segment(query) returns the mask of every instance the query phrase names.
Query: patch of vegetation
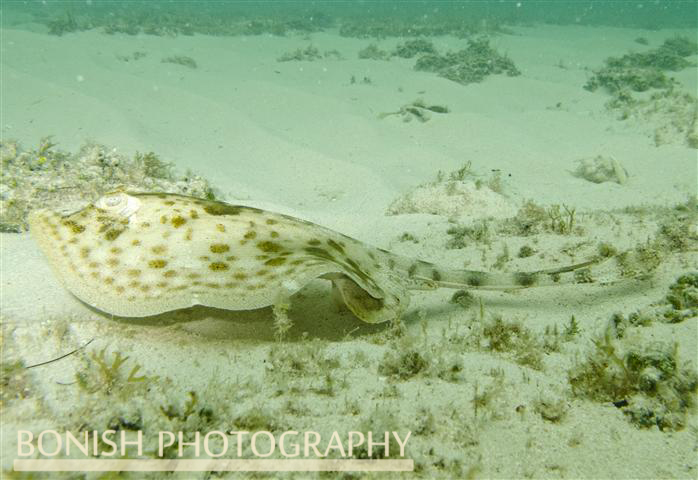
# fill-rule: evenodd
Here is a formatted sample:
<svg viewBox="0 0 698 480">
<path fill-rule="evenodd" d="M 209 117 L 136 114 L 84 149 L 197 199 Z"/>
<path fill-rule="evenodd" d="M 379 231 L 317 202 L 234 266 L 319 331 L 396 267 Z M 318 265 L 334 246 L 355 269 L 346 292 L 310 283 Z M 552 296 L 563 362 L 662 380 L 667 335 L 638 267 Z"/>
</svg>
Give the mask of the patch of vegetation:
<svg viewBox="0 0 698 480">
<path fill-rule="evenodd" d="M 638 245 L 615 256 L 615 259 L 619 269 L 620 275 L 624 278 L 632 278 L 641 280 L 650 278 L 665 256 L 662 250 L 654 243 L 647 243 Z"/>
<path fill-rule="evenodd" d="M 592 91 L 603 88 L 612 94 L 612 98 L 607 104 L 607 108 L 620 111 L 620 120 L 635 118 L 644 125 L 648 123 L 647 119 L 657 117 L 662 119 L 662 125 L 654 128 L 653 136 L 657 146 L 667 143 L 674 137 L 694 148 L 698 148 L 698 130 L 696 119 L 698 102 L 694 95 L 678 91 L 676 81 L 665 73 L 696 66 L 686 58 L 698 52 L 698 43 L 685 37 L 678 36 L 667 40 L 659 47 L 640 53 L 629 53 L 619 58 L 611 57 L 605 60 L 605 66 L 595 72 L 583 88 Z M 644 92 L 652 89 L 656 90 L 649 98 L 639 99 L 633 92 Z"/>
<path fill-rule="evenodd" d="M 698 249 L 698 232 L 694 227 L 698 218 L 698 208 L 694 200 L 689 200 L 687 203 L 679 205 L 661 215 L 661 219 L 657 233 L 657 241 L 667 250 L 673 252 L 685 252 Z"/>
<path fill-rule="evenodd" d="M 614 246 L 606 242 L 602 242 L 597 245 L 597 250 L 599 257 L 604 258 L 610 258 L 618 254 L 618 250 Z"/>
<path fill-rule="evenodd" d="M 590 91 L 594 91 L 602 87 L 606 88 L 610 92 L 618 95 L 614 101 L 627 103 L 630 99 L 628 91 L 643 92 L 653 88 L 656 89 L 666 89 L 671 88 L 675 82 L 660 69 L 656 68 L 647 68 L 631 67 L 620 65 L 614 63 L 602 69 L 596 71 L 591 79 L 585 84 L 584 88 Z"/>
<path fill-rule="evenodd" d="M 412 234 L 408 232 L 403 232 L 403 234 L 397 239 L 401 242 L 406 242 L 419 243 L 419 241 L 417 237 L 416 237 Z"/>
<path fill-rule="evenodd" d="M 354 74 L 350 78 L 350 84 L 354 85 L 355 84 L 360 83 L 364 85 L 371 85 L 374 83 L 373 82 L 370 77 L 366 76 L 363 77 L 360 82 L 359 82 Z"/>
<path fill-rule="evenodd" d="M 332 49 L 328 50 L 323 51 L 323 57 L 326 58 L 337 60 L 343 60 L 344 58 L 342 54 L 336 49 Z"/>
<path fill-rule="evenodd" d="M 546 212 L 549 219 L 548 227 L 551 232 L 565 235 L 569 235 L 573 232 L 575 225 L 575 217 L 576 209 L 563 204 L 562 207 L 564 211 L 561 211 L 560 205 L 553 205 L 548 208 Z"/>
<path fill-rule="evenodd" d="M 528 245 L 524 245 L 522 246 L 521 246 L 517 254 L 518 259 L 519 258 L 527 258 L 532 256 L 535 254 L 535 250 L 531 247 Z"/>
<path fill-rule="evenodd" d="M 496 193 L 503 194 L 504 190 L 504 185 L 501 170 L 496 169 L 492 170 L 488 178 L 484 181 L 480 179 L 476 180 L 475 185 L 478 189 L 482 188 L 483 184 L 487 186 L 491 190 Z"/>
<path fill-rule="evenodd" d="M 307 47 L 303 48 L 299 48 L 291 52 L 287 52 L 281 55 L 277 60 L 278 62 L 297 61 L 313 61 L 321 59 L 322 55 L 318 49 L 312 45 L 308 45 Z"/>
<path fill-rule="evenodd" d="M 698 317 L 698 272 L 691 272 L 681 276 L 669 287 L 669 291 L 665 298 L 670 307 L 664 311 L 663 315 L 666 320 L 671 323 L 677 323 L 682 321 L 687 318 Z"/>
<path fill-rule="evenodd" d="M 381 375 L 392 377 L 402 380 L 406 380 L 417 375 L 426 370 L 429 366 L 429 361 L 423 355 L 418 348 L 411 348 L 404 351 L 396 351 L 390 350 L 386 352 L 379 366 L 378 371 Z"/>
<path fill-rule="evenodd" d="M 503 233 L 508 233 L 519 236 L 529 236 L 537 234 L 544 230 L 544 225 L 549 218 L 548 211 L 543 207 L 530 200 L 526 200 L 521 206 L 515 216 L 502 222 L 501 229 Z"/>
<path fill-rule="evenodd" d="M 116 55 L 116 58 L 121 61 L 126 62 L 137 61 L 147 56 L 147 52 L 137 51 L 136 51 L 132 53 L 134 54 L 128 55 Z"/>
<path fill-rule="evenodd" d="M 501 369 L 493 369 L 488 374 L 493 380 L 483 388 L 476 382 L 473 388 L 473 394 L 470 401 L 472 408 L 474 418 L 486 418 L 493 420 L 501 418 L 501 412 L 498 408 L 497 402 L 502 396 L 504 389 L 504 371 Z"/>
<path fill-rule="evenodd" d="M 456 170 L 449 173 L 448 178 L 449 181 L 464 181 L 474 175 L 471 161 L 467 161 L 462 167 Z M 437 174 L 436 182 L 439 183 L 446 181 L 445 175 L 443 171 L 439 170 Z"/>
<path fill-rule="evenodd" d="M 71 12 L 66 12 L 62 15 L 60 15 L 46 22 L 50 34 L 53 35 L 61 36 L 66 33 L 70 33 L 78 31 L 85 30 L 89 28 L 84 22 L 79 22 Z"/>
<path fill-rule="evenodd" d="M 36 16 L 36 21 L 48 25 L 50 35 L 60 35 L 70 32 L 101 28 L 105 34 L 113 35 L 118 34 L 134 35 L 141 34 L 174 37 L 180 35 L 190 36 L 196 34 L 223 36 L 269 34 L 279 36 L 291 34 L 305 34 L 321 31 L 333 25 L 334 19 L 325 13 L 306 9 L 300 13 L 286 10 L 278 14 L 261 15 L 253 12 L 245 13 L 234 7 L 228 8 L 217 6 L 214 13 L 205 6 L 194 8 L 181 4 L 172 6 L 166 13 L 146 3 L 135 7 L 107 8 L 81 9 L 79 15 L 75 15 L 69 10 L 47 13 L 43 11 Z"/>
<path fill-rule="evenodd" d="M 278 414 L 273 414 L 259 407 L 252 407 L 244 413 L 235 418 L 233 422 L 236 427 L 243 431 L 255 432 L 260 431 L 267 431 L 271 432 L 283 430 L 284 429 L 280 424 L 278 420 L 279 416 Z"/>
<path fill-rule="evenodd" d="M 194 391 L 187 392 L 188 398 L 184 401 L 183 409 L 171 404 L 165 407 L 160 405 L 160 412 L 171 421 L 176 420 L 183 423 L 191 421 L 191 417 L 196 417 L 193 422 L 200 425 L 208 425 L 212 424 L 215 418 L 214 412 L 211 408 L 199 405 L 199 395 Z"/>
<path fill-rule="evenodd" d="M 399 458 L 400 452 L 400 448 L 398 443 L 391 432 L 398 432 L 403 440 L 407 433 L 407 429 L 403 427 L 393 409 L 383 406 L 376 406 L 372 412 L 361 420 L 359 428 L 361 432 L 371 432 L 373 440 L 373 446 L 369 452 L 368 441 L 363 442 L 353 453 L 353 458 L 362 459 Z M 376 442 L 384 443 L 386 434 L 389 435 L 387 447 Z"/>
<path fill-rule="evenodd" d="M 172 179 L 172 163 L 162 161 L 158 155 L 152 151 L 145 153 L 136 152 L 134 158 L 134 162 L 141 167 L 147 176 L 160 179 Z"/>
<path fill-rule="evenodd" d="M 614 93 L 627 89 L 637 92 L 642 92 L 654 88 L 670 88 L 673 84 L 673 80 L 669 79 L 663 72 L 668 71 L 677 71 L 694 65 L 685 58 L 698 52 L 698 43 L 685 37 L 676 37 L 666 40 L 660 47 L 640 53 L 629 53 L 619 57 L 610 57 L 605 60 L 605 66 L 595 72 L 593 77 L 586 83 L 585 88 L 592 91 L 603 87 Z"/>
<path fill-rule="evenodd" d="M 468 45 L 465 49 L 455 52 L 450 52 L 443 55 L 436 53 L 423 55 L 416 61 L 415 70 L 433 72 L 443 77 L 461 84 L 477 83 L 483 81 L 487 76 L 495 74 L 506 74 L 510 76 L 517 76 L 521 73 L 507 56 L 501 54 L 491 47 L 487 38 L 469 40 Z"/>
<path fill-rule="evenodd" d="M 625 278 L 632 278 L 641 280 L 650 278 L 666 256 L 675 252 L 686 252 L 695 250 L 698 246 L 698 236 L 692 228 L 696 217 L 695 200 L 690 199 L 689 202 L 670 209 L 664 208 L 656 212 L 661 218 L 657 232 L 652 238 L 614 256 L 621 276 Z"/>
<path fill-rule="evenodd" d="M 329 355 L 326 351 L 327 344 L 318 340 L 295 344 L 279 342 L 270 348 L 268 357 L 266 374 L 275 388 L 275 395 L 289 394 L 289 392 L 302 393 L 312 392 L 319 395 L 334 396 L 337 388 L 340 384 L 335 377 L 335 371 L 341 366 L 338 358 Z"/>
<path fill-rule="evenodd" d="M 458 290 L 451 296 L 450 303 L 459 305 L 464 308 L 467 309 L 475 304 L 475 298 L 469 291 L 465 290 Z"/>
<path fill-rule="evenodd" d="M 17 400 L 21 400 L 30 396 L 31 392 L 29 388 L 29 380 L 27 377 L 27 371 L 23 363 L 18 360 L 3 360 L 0 364 L 0 408 L 4 408 Z"/>
<path fill-rule="evenodd" d="M 392 339 L 387 343 L 388 347 L 381 360 L 378 367 L 378 374 L 387 377 L 392 381 L 403 382 L 409 381 L 416 377 L 437 378 L 447 382 L 456 383 L 463 381 L 462 374 L 464 366 L 461 354 L 444 348 L 438 344 L 430 344 L 424 339 L 409 335 L 403 335 Z M 422 328 L 426 329 L 426 325 L 422 318 Z"/>
<path fill-rule="evenodd" d="M 460 249 L 464 248 L 470 243 L 480 243 L 489 244 L 492 239 L 492 233 L 487 220 L 480 220 L 471 225 L 459 225 L 450 227 L 446 232 L 450 237 L 446 244 L 446 249 Z"/>
<path fill-rule="evenodd" d="M 698 387 L 698 375 L 693 367 L 679 365 L 677 347 L 656 343 L 641 345 L 622 345 L 619 338 L 615 338 L 614 329 L 609 327 L 602 337 L 596 340 L 594 349 L 585 361 L 571 369 L 568 374 L 568 380 L 575 394 L 595 401 L 611 402 L 623 411 L 634 425 L 641 428 L 648 428 L 656 425 L 660 430 L 679 430 L 684 427 L 687 413 L 695 406 Z"/>
<path fill-rule="evenodd" d="M 436 49 L 431 41 L 420 38 L 419 39 L 409 40 L 403 43 L 397 45 L 392 54 L 395 56 L 403 58 L 412 58 L 421 54 L 435 54 L 437 53 Z"/>
<path fill-rule="evenodd" d="M 76 372 L 75 376 L 78 386 L 89 393 L 94 393 L 100 390 L 108 394 L 118 390 L 121 391 L 135 384 L 146 382 L 150 378 L 138 374 L 141 366 L 137 364 L 133 365 L 129 370 L 121 370 L 129 357 L 123 357 L 119 351 L 112 354 L 112 359 L 109 358 L 105 348 L 99 351 L 91 351 L 88 358 L 84 369 Z"/>
<path fill-rule="evenodd" d="M 388 60 L 390 57 L 390 53 L 386 51 L 381 49 L 375 44 L 371 43 L 366 47 L 362 49 L 358 52 L 358 58 L 362 59 L 381 60 Z"/>
<path fill-rule="evenodd" d="M 562 398 L 553 399 L 549 398 L 541 398 L 534 403 L 534 411 L 540 415 L 543 419 L 552 423 L 559 423 L 563 420 L 567 413 L 569 406 L 566 401 Z"/>
<path fill-rule="evenodd" d="M 565 328 L 564 332 L 564 336 L 565 340 L 569 341 L 570 340 L 577 335 L 580 331 L 578 323 L 574 315 L 572 315 L 568 324 Z"/>
<path fill-rule="evenodd" d="M 561 352 L 562 344 L 573 340 L 580 331 L 578 324 L 574 315 L 573 314 L 561 333 L 556 323 L 552 327 L 546 326 L 542 339 L 542 350 L 547 353 L 554 352 Z"/>
<path fill-rule="evenodd" d="M 192 69 L 196 69 L 198 66 L 195 60 L 189 56 L 179 55 L 174 56 L 166 57 L 161 60 L 161 63 L 170 63 L 180 65 Z"/>
<path fill-rule="evenodd" d="M 451 17 L 431 18 L 402 18 L 392 13 L 386 18 L 377 18 L 373 19 L 364 17 L 356 19 L 348 18 L 342 21 L 339 32 L 341 36 L 359 38 L 415 37 L 428 37 L 450 35 L 460 38 L 466 38 L 476 33 L 503 32 L 503 27 L 489 15 L 487 22 L 461 15 Z"/>
<path fill-rule="evenodd" d="M 532 333 L 518 321 L 506 321 L 500 316 L 495 316 L 484 325 L 482 332 L 482 336 L 487 342 L 487 349 L 498 352 L 508 352 L 512 354 L 515 361 L 520 364 L 538 370 L 543 369 L 541 349 L 541 345 L 536 340 Z"/>
</svg>

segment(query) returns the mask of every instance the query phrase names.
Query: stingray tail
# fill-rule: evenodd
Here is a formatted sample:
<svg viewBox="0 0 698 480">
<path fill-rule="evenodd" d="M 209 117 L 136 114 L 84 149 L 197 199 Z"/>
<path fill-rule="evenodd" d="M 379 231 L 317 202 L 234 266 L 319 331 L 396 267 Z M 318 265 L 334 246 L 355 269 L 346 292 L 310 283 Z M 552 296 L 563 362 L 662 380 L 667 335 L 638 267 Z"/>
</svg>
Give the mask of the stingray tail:
<svg viewBox="0 0 698 480">
<path fill-rule="evenodd" d="M 603 258 L 595 258 L 576 264 L 555 268 L 526 272 L 513 272 L 509 273 L 476 271 L 477 270 L 454 269 L 419 260 L 415 260 L 404 257 L 393 258 L 395 265 L 402 268 L 405 277 L 409 278 L 408 289 L 428 289 L 439 288 L 504 290 L 574 283 L 592 283 L 589 267 L 600 262 Z"/>
</svg>

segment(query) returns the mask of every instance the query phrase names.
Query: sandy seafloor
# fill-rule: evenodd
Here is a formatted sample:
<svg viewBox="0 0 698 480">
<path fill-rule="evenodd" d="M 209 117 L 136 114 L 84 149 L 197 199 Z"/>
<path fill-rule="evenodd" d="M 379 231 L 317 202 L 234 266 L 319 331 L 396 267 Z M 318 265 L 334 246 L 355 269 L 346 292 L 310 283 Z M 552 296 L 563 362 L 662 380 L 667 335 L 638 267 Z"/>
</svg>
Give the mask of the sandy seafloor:
<svg viewBox="0 0 698 480">
<path fill-rule="evenodd" d="M 609 96 L 581 88 L 602 59 L 639 47 L 633 40 L 642 35 L 654 46 L 678 32 L 571 26 L 513 27 L 513 34 L 494 36 L 491 43 L 511 57 L 523 74 L 517 77 L 491 76 L 481 83 L 464 86 L 412 68 L 413 60 L 359 60 L 356 53 L 370 41 L 346 38 L 330 32 L 303 37 L 132 37 L 94 32 L 49 36 L 38 28 L 2 30 L 2 137 L 31 145 L 51 134 L 64 150 L 75 150 L 87 140 L 109 145 L 125 154 L 153 150 L 181 170 L 190 169 L 210 180 L 227 201 L 271 209 L 308 219 L 372 244 L 431 261 L 480 269 L 490 268 L 506 242 L 513 254 L 505 270 L 536 270 L 575 262 L 561 250 L 589 239 L 577 255 L 578 262 L 601 240 L 626 249 L 656 233 L 656 219 L 619 212 L 625 206 L 671 206 L 687 200 L 696 190 L 696 151 L 676 142 L 656 147 L 650 125 L 619 121 L 603 107 Z M 614 312 L 627 314 L 661 300 L 678 274 L 697 270 L 695 251 L 667 255 L 650 282 L 559 286 L 519 292 L 476 292 L 486 315 L 521 321 L 537 337 L 554 324 L 562 330 L 574 314 L 582 331 L 557 351 L 544 354 L 541 371 L 518 364 L 508 353 L 457 345 L 478 323 L 479 307 L 463 308 L 448 302 L 452 291 L 416 292 L 404 320 L 407 340 L 392 341 L 389 325 L 365 325 L 332 303 L 327 282 L 317 280 L 296 297 L 290 314 L 295 324 L 281 345 L 274 341 L 271 308 L 247 313 L 195 308 L 149 319 L 116 319 L 87 307 L 61 288 L 29 234 L 2 234 L 2 342 L 7 356 L 29 365 L 62 355 L 93 339 L 86 351 L 122 352 L 149 377 L 159 376 L 147 387 L 118 384 L 92 393 L 79 388 L 74 378 L 90 359 L 83 353 L 22 373 L 22 396 L 2 406 L 2 468 L 7 474 L 16 455 L 16 430 L 105 428 L 119 418 L 142 417 L 143 429 L 229 429 L 255 406 L 267 417 L 251 425 L 257 429 L 336 431 L 366 430 L 366 425 L 413 432 L 406 455 L 416 461 L 417 475 L 484 478 L 691 478 L 697 477 L 698 424 L 691 414 L 684 429 L 674 432 L 636 428 L 615 406 L 574 395 L 567 380 L 567 370 L 585 359 Z M 385 215 L 390 203 L 415 186 L 434 179 L 438 170 L 454 171 L 468 162 L 484 177 L 494 168 L 503 171 L 505 201 L 514 211 L 526 198 L 542 205 L 565 204 L 577 208 L 581 235 L 536 235 L 535 256 L 518 259 L 514 253 L 531 238 L 496 237 L 491 245 L 446 250 L 448 216 L 421 214 Z M 680 359 L 696 365 L 696 318 L 673 324 L 655 322 L 627 333 L 632 342 L 677 342 Z M 628 170 L 628 183 L 592 183 L 571 175 L 576 159 L 612 155 Z M 378 369 L 388 351 L 414 348 L 431 361 L 430 369 L 400 380 Z M 398 117 L 377 118 L 418 98 L 449 107 L 450 114 L 433 114 L 430 122 L 404 122 Z M 345 59 L 277 63 L 280 54 L 311 43 L 322 51 L 336 48 Z M 165 418 L 158 407 L 184 410 L 190 390 L 210 413 L 181 420 Z M 546 421 L 535 406 L 541 401 L 560 404 L 564 417 Z M 463 218 L 471 220 L 499 213 L 486 206 L 463 206 Z M 197 60 L 196 70 L 162 62 L 161 57 L 184 54 Z M 435 364 L 456 360 L 463 366 L 452 378 L 439 378 Z M 695 68 L 673 74 L 687 91 L 696 92 Z M 441 50 L 461 48 L 466 40 L 444 37 L 432 39 Z M 491 393 L 488 404 L 475 409 L 474 394 Z M 123 62 L 116 56 L 146 52 L 138 61 Z M 383 48 L 392 48 L 399 39 L 377 42 Z M 398 241 L 404 231 L 419 241 Z"/>
</svg>

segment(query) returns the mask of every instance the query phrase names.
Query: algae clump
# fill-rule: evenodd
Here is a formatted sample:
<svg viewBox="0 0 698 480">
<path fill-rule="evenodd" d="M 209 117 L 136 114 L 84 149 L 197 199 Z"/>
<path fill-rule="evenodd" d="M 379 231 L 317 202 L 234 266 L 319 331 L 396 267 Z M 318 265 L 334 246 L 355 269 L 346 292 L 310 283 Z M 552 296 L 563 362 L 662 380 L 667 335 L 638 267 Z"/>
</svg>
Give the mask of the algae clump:
<svg viewBox="0 0 698 480">
<path fill-rule="evenodd" d="M 414 68 L 419 71 L 427 71 L 436 73 L 440 76 L 461 84 L 477 83 L 483 81 L 487 76 L 495 74 L 505 74 L 509 76 L 518 76 L 520 72 L 511 59 L 501 54 L 491 47 L 487 38 L 469 40 L 467 48 L 454 52 L 449 52 L 444 55 L 436 53 L 425 54 L 418 59 Z"/>
</svg>

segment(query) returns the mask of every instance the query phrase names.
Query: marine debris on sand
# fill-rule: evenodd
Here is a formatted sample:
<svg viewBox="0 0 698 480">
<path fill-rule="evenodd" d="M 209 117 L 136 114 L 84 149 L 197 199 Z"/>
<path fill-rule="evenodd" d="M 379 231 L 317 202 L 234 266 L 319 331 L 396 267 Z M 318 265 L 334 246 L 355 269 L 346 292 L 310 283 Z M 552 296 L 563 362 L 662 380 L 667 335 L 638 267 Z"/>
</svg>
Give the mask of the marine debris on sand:
<svg viewBox="0 0 698 480">
<path fill-rule="evenodd" d="M 577 168 L 572 172 L 574 176 L 581 178 L 594 183 L 614 182 L 623 185 L 627 183 L 628 177 L 627 170 L 612 156 L 607 156 L 597 155 L 596 157 L 577 160 Z"/>
<path fill-rule="evenodd" d="M 392 112 L 384 112 L 379 114 L 377 118 L 382 119 L 393 115 L 402 117 L 403 122 L 410 122 L 415 119 L 422 123 L 429 121 L 431 118 L 430 112 L 441 114 L 449 113 L 450 111 L 448 107 L 440 105 L 430 105 L 420 98 L 410 103 L 403 105 L 399 110 Z"/>
</svg>

